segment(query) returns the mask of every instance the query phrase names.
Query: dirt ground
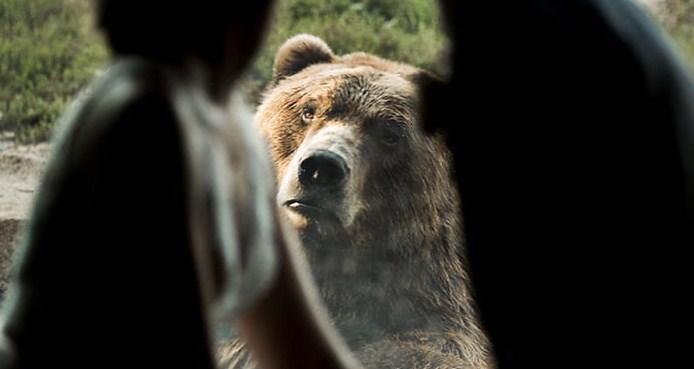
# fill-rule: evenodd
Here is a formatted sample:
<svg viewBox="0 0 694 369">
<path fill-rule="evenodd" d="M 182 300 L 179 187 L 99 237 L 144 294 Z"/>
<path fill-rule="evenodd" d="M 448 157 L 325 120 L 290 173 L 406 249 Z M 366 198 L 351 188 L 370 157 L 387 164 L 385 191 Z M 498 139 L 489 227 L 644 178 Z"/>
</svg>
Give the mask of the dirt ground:
<svg viewBox="0 0 694 369">
<path fill-rule="evenodd" d="M 14 144 L 8 139 L 0 139 L 0 301 L 7 287 L 7 276 L 13 253 L 21 230 L 29 211 L 36 188 L 49 151 L 48 143 L 28 146 L 19 146 Z"/>
<path fill-rule="evenodd" d="M 634 0 L 638 3 L 640 3 L 644 5 L 651 10 L 656 10 L 663 5 L 663 3 L 667 0 Z"/>
</svg>

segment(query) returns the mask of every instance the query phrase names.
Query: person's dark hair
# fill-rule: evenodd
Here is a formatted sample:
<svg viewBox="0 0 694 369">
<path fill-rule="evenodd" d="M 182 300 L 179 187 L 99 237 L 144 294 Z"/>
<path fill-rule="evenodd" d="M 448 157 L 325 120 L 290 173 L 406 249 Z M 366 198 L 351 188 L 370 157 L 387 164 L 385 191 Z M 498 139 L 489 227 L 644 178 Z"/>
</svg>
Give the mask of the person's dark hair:
<svg viewBox="0 0 694 369">
<path fill-rule="evenodd" d="M 267 16 L 274 0 L 235 1 L 203 0 L 188 1 L 136 0 L 97 0 L 99 27 L 105 32 L 108 42 L 116 55 L 136 55 L 162 61 L 177 61 L 186 56 L 193 55 L 212 61 L 219 61 L 222 57 L 224 45 L 228 45 L 228 37 L 234 37 L 240 52 L 253 52 L 258 40 L 262 36 Z"/>
</svg>

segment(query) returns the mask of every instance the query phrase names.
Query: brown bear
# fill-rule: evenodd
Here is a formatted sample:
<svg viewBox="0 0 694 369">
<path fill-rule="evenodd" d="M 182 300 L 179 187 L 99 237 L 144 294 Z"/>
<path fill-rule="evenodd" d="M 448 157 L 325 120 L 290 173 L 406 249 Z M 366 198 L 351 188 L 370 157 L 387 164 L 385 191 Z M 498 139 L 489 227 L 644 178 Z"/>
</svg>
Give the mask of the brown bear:
<svg viewBox="0 0 694 369">
<path fill-rule="evenodd" d="M 320 293 L 335 324 L 362 363 L 369 368 L 487 368 L 492 366 L 487 340 L 477 321 L 466 270 L 459 202 L 455 185 L 451 178 L 450 156 L 441 137 L 428 136 L 417 128 L 419 84 L 432 77 L 424 70 L 364 53 L 336 56 L 321 39 L 307 34 L 292 37 L 280 48 L 276 56 L 272 83 L 266 92 L 256 115 L 256 122 L 269 143 L 278 181 L 277 201 L 299 233 Z M 246 359 L 236 349 L 226 348 L 226 365 L 244 366 Z"/>
</svg>

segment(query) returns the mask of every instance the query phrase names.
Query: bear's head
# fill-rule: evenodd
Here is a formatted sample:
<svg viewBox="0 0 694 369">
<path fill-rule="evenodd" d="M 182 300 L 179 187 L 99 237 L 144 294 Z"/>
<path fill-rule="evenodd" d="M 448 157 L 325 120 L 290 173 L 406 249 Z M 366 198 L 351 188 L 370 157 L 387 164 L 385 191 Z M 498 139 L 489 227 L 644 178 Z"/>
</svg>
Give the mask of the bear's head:
<svg viewBox="0 0 694 369">
<path fill-rule="evenodd" d="M 322 295 L 333 317 L 351 342 L 366 342 L 386 333 L 400 333 L 413 330 L 457 330 L 474 323 L 462 251 L 462 235 L 457 194 L 450 172 L 450 156 L 441 137 L 427 135 L 418 128 L 418 91 L 421 83 L 433 77 L 421 69 L 363 53 L 336 56 L 320 38 L 300 34 L 288 40 L 277 53 L 272 84 L 265 94 L 256 116 L 257 123 L 269 143 L 277 175 L 278 188 L 277 201 L 299 233 Z"/>
</svg>

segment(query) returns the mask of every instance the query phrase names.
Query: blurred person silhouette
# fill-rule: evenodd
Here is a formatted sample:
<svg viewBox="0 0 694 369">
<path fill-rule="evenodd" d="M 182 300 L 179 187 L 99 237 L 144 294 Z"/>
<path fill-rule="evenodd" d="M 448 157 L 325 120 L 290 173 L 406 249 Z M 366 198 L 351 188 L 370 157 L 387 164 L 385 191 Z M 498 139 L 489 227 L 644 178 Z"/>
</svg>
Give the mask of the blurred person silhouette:
<svg viewBox="0 0 694 369">
<path fill-rule="evenodd" d="M 692 270 L 688 253 L 693 244 L 692 219 L 694 211 L 694 91 L 689 71 L 648 17 L 634 4 L 625 0 L 558 0 L 440 1 L 452 41 L 452 73 L 447 83 L 431 83 L 426 94 L 425 124 L 428 129 L 444 131 L 455 156 L 455 175 L 460 186 L 471 274 L 484 325 L 488 331 L 501 369 L 526 368 L 676 367 L 687 360 L 691 350 L 683 337 L 690 328 Z"/>
<path fill-rule="evenodd" d="M 264 368 L 343 368 L 356 366 L 322 319 L 292 233 L 286 232 L 275 212 L 273 175 L 264 150 L 239 102 L 228 105 L 235 82 L 259 45 L 273 1 L 235 2 L 202 1 L 192 2 L 106 0 L 98 1 L 99 21 L 115 57 L 105 73 L 90 88 L 90 92 L 63 117 L 22 244 L 0 329 L 0 368 L 95 368 L 155 367 L 214 368 L 212 325 L 231 315 L 238 317 L 240 331 Z"/>
</svg>

